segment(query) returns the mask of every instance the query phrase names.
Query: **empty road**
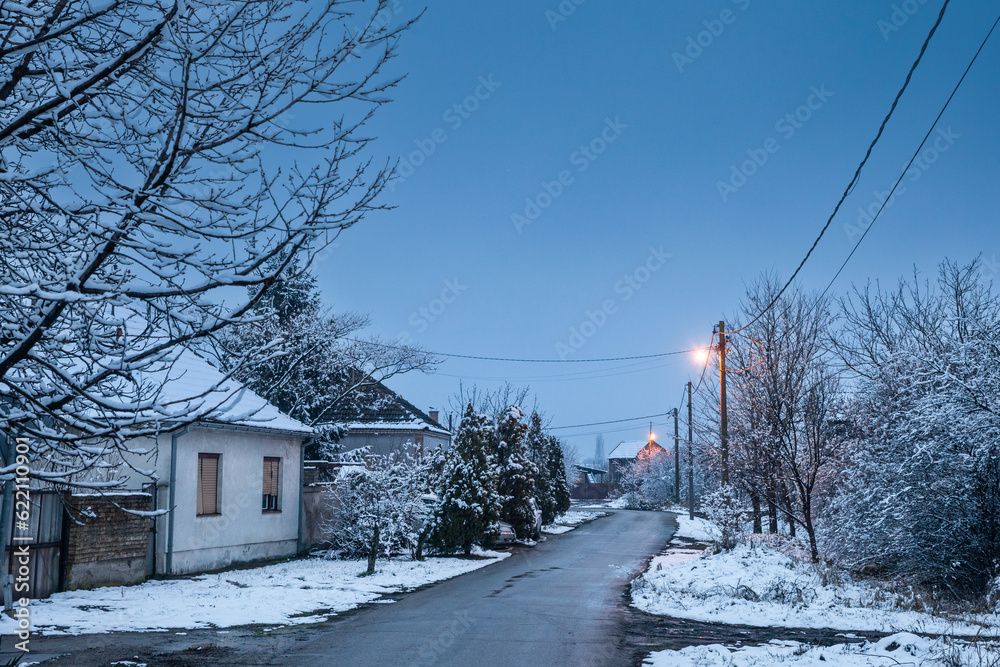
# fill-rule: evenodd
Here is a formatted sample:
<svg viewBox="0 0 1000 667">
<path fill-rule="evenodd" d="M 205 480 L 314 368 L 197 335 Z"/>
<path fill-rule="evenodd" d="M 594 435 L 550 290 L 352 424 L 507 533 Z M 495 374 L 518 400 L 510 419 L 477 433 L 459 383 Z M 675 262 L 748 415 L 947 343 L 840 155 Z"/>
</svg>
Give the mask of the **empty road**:
<svg viewBox="0 0 1000 667">
<path fill-rule="evenodd" d="M 394 604 L 380 605 L 355 614 L 285 654 L 285 664 L 299 666 L 379 666 L 482 665 L 520 667 L 535 665 L 602 666 L 635 664 L 619 641 L 622 595 L 629 580 L 639 571 L 645 560 L 659 552 L 674 532 L 672 516 L 664 513 L 620 511 L 553 538 L 499 563 L 408 595 Z"/>
<path fill-rule="evenodd" d="M 617 511 L 563 535 L 551 536 L 533 548 L 518 547 L 508 559 L 473 572 L 340 615 L 320 624 L 271 628 L 254 627 L 159 633 L 122 633 L 68 637 L 39 637 L 32 639 L 33 659 L 52 658 L 46 666 L 103 667 L 124 660 L 153 667 L 236 666 L 263 665 L 287 667 L 441 666 L 530 667 L 536 666 L 607 667 L 637 664 L 636 634 L 644 636 L 642 626 L 627 637 L 628 613 L 623 595 L 630 579 L 640 572 L 644 562 L 663 548 L 676 530 L 672 513 Z"/>
</svg>

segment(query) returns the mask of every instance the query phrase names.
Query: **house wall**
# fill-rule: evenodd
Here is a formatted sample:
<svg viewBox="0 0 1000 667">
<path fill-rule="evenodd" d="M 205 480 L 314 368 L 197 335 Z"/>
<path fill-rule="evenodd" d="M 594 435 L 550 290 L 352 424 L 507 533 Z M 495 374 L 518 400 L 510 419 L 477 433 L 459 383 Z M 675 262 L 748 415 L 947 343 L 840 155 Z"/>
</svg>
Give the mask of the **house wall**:
<svg viewBox="0 0 1000 667">
<path fill-rule="evenodd" d="M 345 452 L 363 447 L 369 447 L 372 454 L 385 455 L 401 449 L 408 444 L 423 447 L 423 451 L 428 452 L 439 446 L 446 448 L 450 447 L 450 440 L 447 436 L 425 431 L 386 430 L 382 431 L 352 431 L 341 438 L 340 443 Z"/>
<path fill-rule="evenodd" d="M 177 464 L 173 516 L 172 568 L 167 571 L 170 516 L 157 518 L 156 572 L 166 574 L 181 574 L 220 569 L 233 564 L 291 556 L 298 553 L 301 474 L 301 436 L 222 427 L 195 426 L 177 438 Z M 199 453 L 219 454 L 219 515 L 197 517 L 197 474 Z M 262 512 L 261 501 L 264 457 L 280 457 L 279 512 Z M 169 471 L 171 435 L 160 436 L 157 466 L 160 478 L 157 484 L 158 507 L 170 507 Z"/>
<path fill-rule="evenodd" d="M 146 577 L 150 540 L 150 518 L 127 513 L 122 509 L 147 511 L 152 509 L 152 495 L 147 493 L 133 492 L 129 493 L 112 493 L 101 496 L 74 495 L 69 503 L 71 520 L 66 522 L 66 589 L 71 590 L 110 585 L 128 585 L 140 582 Z"/>
</svg>

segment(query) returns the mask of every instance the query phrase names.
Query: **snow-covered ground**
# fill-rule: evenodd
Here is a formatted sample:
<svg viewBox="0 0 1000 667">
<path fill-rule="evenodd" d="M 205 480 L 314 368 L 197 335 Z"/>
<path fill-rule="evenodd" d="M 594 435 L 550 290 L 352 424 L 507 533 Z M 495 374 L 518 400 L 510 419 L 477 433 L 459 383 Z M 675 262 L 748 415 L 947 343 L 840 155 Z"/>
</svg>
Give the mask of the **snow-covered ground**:
<svg viewBox="0 0 1000 667">
<path fill-rule="evenodd" d="M 674 537 L 679 537 L 686 538 L 702 542 L 713 542 L 719 538 L 720 533 L 717 527 L 711 521 L 697 517 L 690 519 L 687 512 L 679 513 L 676 516 L 679 527 Z"/>
<path fill-rule="evenodd" d="M 57 593 L 44 600 L 31 601 L 31 615 L 34 631 L 46 635 L 227 627 L 250 624 L 282 625 L 320 622 L 335 614 L 378 599 L 383 595 L 407 590 L 469 572 L 502 560 L 511 554 L 481 550 L 482 559 L 432 558 L 419 562 L 406 559 L 379 561 L 376 575 L 359 577 L 367 565 L 360 561 L 337 561 L 313 558 L 259 567 L 180 579 L 150 581 L 134 586 Z M 17 623 L 3 615 L 0 619 L 0 634 L 13 634 Z"/>
<path fill-rule="evenodd" d="M 625 509 L 627 505 L 624 497 L 620 497 L 612 500 L 599 500 L 581 501 L 587 504 L 574 505 L 578 509 Z"/>
<path fill-rule="evenodd" d="M 1000 661 L 1000 643 L 972 645 L 962 642 L 947 642 L 941 639 L 932 640 L 907 633 L 898 633 L 884 638 L 876 643 L 841 644 L 830 647 L 817 647 L 789 641 L 774 641 L 764 646 L 733 648 L 716 645 L 689 647 L 676 651 L 662 651 L 651 654 L 643 663 L 655 667 L 763 667 L 777 664 L 795 666 L 858 667 L 862 666 L 881 667 L 897 666 L 928 667 L 963 665 L 988 667 Z"/>
<path fill-rule="evenodd" d="M 764 627 L 773 626 L 892 632 L 905 631 L 969 635 L 1000 636 L 1000 619 L 996 614 L 946 618 L 904 609 L 897 597 L 869 583 L 852 581 L 844 575 L 837 584 L 824 585 L 816 566 L 784 554 L 767 544 L 750 546 L 743 544 L 730 551 L 693 559 L 681 558 L 678 563 L 656 558 L 646 574 L 633 582 L 632 604 L 646 612 L 703 621 Z"/>
<path fill-rule="evenodd" d="M 555 518 L 552 524 L 543 525 L 541 529 L 543 533 L 554 534 L 560 534 L 568 532 L 585 523 L 609 514 L 605 512 L 583 511 L 577 511 L 571 510 Z"/>
</svg>

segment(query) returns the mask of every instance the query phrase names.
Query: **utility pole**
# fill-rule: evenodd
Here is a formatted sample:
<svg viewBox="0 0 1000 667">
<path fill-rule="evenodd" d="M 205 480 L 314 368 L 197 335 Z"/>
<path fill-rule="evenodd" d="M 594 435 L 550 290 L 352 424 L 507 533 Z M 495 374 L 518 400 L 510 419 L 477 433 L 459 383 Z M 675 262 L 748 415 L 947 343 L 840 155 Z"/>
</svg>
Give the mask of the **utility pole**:
<svg viewBox="0 0 1000 667">
<path fill-rule="evenodd" d="M 673 409 L 674 427 L 674 434 L 675 480 L 675 503 L 680 504 L 680 482 L 681 478 L 680 467 L 679 435 L 678 411 L 676 407 Z"/>
<path fill-rule="evenodd" d="M 693 470 L 694 466 L 693 451 L 693 431 L 692 408 L 692 381 L 687 382 L 688 406 L 688 442 L 689 464 L 688 476 L 689 490 L 688 496 L 689 510 L 689 519 L 694 520 L 694 479 Z"/>
<path fill-rule="evenodd" d="M 721 481 L 723 485 L 729 484 L 729 453 L 728 430 L 726 367 L 727 342 L 724 321 L 720 321 L 718 330 L 719 338 L 720 380 L 720 412 L 721 416 L 720 425 L 721 447 Z"/>
</svg>

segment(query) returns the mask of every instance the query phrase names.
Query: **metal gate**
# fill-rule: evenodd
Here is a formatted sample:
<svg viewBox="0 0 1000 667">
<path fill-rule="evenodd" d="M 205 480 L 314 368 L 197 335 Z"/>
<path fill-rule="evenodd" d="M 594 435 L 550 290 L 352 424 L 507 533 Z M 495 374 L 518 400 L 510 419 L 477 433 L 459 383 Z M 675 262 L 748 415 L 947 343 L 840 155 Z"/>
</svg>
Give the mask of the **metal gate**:
<svg viewBox="0 0 1000 667">
<path fill-rule="evenodd" d="M 17 599 L 24 596 L 34 600 L 43 598 L 64 589 L 64 561 L 66 554 L 64 517 L 65 513 L 60 491 L 31 489 L 29 518 L 27 529 L 14 520 L 14 506 L 19 498 L 15 497 L 13 502 L 6 503 L 4 508 L 11 531 L 5 540 L 8 567 L 5 585 L 13 585 L 12 598 Z M 19 563 L 14 551 L 19 551 L 26 546 L 29 557 L 28 591 L 17 590 L 18 585 L 25 583 L 18 580 Z"/>
</svg>

